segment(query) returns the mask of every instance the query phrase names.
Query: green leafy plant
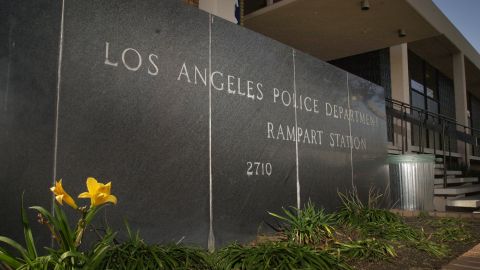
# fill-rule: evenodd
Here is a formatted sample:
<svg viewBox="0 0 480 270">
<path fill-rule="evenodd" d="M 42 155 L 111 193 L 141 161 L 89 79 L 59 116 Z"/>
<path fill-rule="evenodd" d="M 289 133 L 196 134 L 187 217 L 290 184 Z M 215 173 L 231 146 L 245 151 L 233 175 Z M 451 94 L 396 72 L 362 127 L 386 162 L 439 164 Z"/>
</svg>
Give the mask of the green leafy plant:
<svg viewBox="0 0 480 270">
<path fill-rule="evenodd" d="M 114 245 L 112 247 L 99 265 L 99 269 L 173 269 L 192 269 L 205 270 L 212 269 L 212 264 L 210 256 L 205 250 L 198 248 L 174 244 L 165 246 L 155 245 L 148 245 L 139 237 L 139 232 L 133 233 L 127 223 L 126 225 L 128 236 L 128 240 L 120 244 Z"/>
<path fill-rule="evenodd" d="M 438 228 L 433 234 L 433 237 L 439 241 L 443 242 L 468 241 L 471 237 L 470 233 L 464 228 L 460 227 L 440 227 L 442 228 Z"/>
<path fill-rule="evenodd" d="M 438 244 L 426 238 L 420 238 L 419 240 L 413 241 L 408 242 L 409 245 L 416 249 L 424 251 L 439 258 L 447 255 L 449 250 L 448 250 L 447 246 L 446 246 L 442 244 Z"/>
<path fill-rule="evenodd" d="M 381 260 L 386 260 L 393 257 L 396 257 L 397 255 L 393 246 L 387 242 L 373 238 L 371 239 L 359 240 L 346 243 L 336 243 L 332 250 L 336 252 L 337 256 L 344 256 L 348 258 L 363 259 L 376 261 Z"/>
<path fill-rule="evenodd" d="M 383 195 L 377 192 L 373 189 L 369 189 L 368 199 L 367 203 L 362 203 L 355 188 L 353 191 L 345 193 L 337 193 L 342 203 L 340 210 L 336 213 L 336 217 L 339 223 L 353 226 L 362 225 L 368 223 L 396 223 L 401 220 L 399 216 L 385 209 L 381 209 L 379 205 Z"/>
<path fill-rule="evenodd" d="M 441 242 L 449 242 L 456 241 L 454 242 L 462 241 L 466 241 L 470 240 L 472 236 L 466 227 L 466 223 L 459 219 L 449 218 L 442 218 L 428 222 L 428 224 L 436 229 L 432 236 L 435 239 Z"/>
<path fill-rule="evenodd" d="M 396 241 L 396 240 L 411 241 L 416 241 L 424 236 L 422 232 L 406 224 L 402 220 L 397 222 L 388 223 L 372 222 L 367 222 L 363 224 L 357 224 L 356 227 L 364 238 L 373 237 L 381 239 Z"/>
<path fill-rule="evenodd" d="M 355 189 L 348 194 L 339 193 L 342 205 L 336 215 L 337 221 L 346 226 L 357 230 L 363 239 L 374 238 L 394 242 L 398 241 L 403 242 L 407 245 L 426 252 L 438 257 L 442 257 L 446 255 L 448 250 L 445 246 L 435 243 L 425 234 L 423 230 L 419 230 L 412 227 L 407 224 L 397 215 L 385 209 L 379 208 L 379 201 L 383 196 L 372 189 L 370 189 L 368 196 L 368 201 L 365 205 L 360 199 Z"/>
<path fill-rule="evenodd" d="M 304 245 L 302 246 L 291 243 L 277 242 L 267 242 L 257 246 L 243 246 L 236 244 L 229 245 L 218 252 L 216 266 L 220 269 L 228 270 L 275 269 L 279 270 L 302 269 L 349 269 L 349 267 L 340 261 L 334 256 L 324 251 L 319 251 Z"/>
<path fill-rule="evenodd" d="M 48 255 L 40 256 L 35 243 L 33 235 L 23 203 L 23 195 L 22 199 L 21 215 L 25 241 L 25 247 L 8 237 L 0 236 L 0 242 L 5 244 L 18 253 L 18 255 L 14 255 L 8 252 L 4 249 L 0 249 L 0 262 L 11 268 L 18 269 L 94 269 L 102 259 L 109 247 L 115 236 L 113 232 L 108 231 L 106 235 L 97 243 L 91 251 L 81 251 L 79 247 L 81 244 L 83 237 L 85 231 L 97 213 L 108 202 L 116 203 L 116 197 L 110 194 L 111 183 L 105 184 L 99 183 L 93 178 L 87 178 L 87 184 L 88 192 L 80 193 L 80 198 L 90 198 L 91 202 L 90 207 L 78 207 L 73 199 L 63 188 L 61 180 L 56 183 L 51 189 L 55 196 L 56 202 L 54 205 L 54 214 L 42 207 L 38 206 L 29 207 L 38 212 L 39 222 L 48 228 L 56 244 L 56 248 L 47 248 Z M 80 213 L 81 217 L 74 228 L 71 227 L 65 213 L 61 207 L 64 202 Z"/>
<path fill-rule="evenodd" d="M 333 226 L 334 220 L 331 214 L 327 214 L 324 209 L 316 208 L 314 204 L 309 201 L 302 210 L 291 206 L 291 210 L 283 209 L 284 215 L 268 212 L 271 215 L 277 218 L 283 222 L 282 230 L 290 241 L 299 244 L 313 245 L 328 244 L 328 241 L 332 240 L 334 235 L 335 230 Z"/>
</svg>

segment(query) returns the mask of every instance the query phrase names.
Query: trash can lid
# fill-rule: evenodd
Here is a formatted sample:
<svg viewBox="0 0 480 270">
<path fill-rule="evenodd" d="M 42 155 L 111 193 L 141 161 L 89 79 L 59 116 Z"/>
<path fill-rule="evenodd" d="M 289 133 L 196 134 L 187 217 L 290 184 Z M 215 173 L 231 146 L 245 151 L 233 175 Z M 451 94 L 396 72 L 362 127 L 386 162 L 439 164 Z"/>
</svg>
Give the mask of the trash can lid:
<svg viewBox="0 0 480 270">
<path fill-rule="evenodd" d="M 435 156 L 430 154 L 411 154 L 407 155 L 389 155 L 387 159 L 387 163 L 391 164 L 408 163 L 434 163 L 435 161 Z"/>
</svg>

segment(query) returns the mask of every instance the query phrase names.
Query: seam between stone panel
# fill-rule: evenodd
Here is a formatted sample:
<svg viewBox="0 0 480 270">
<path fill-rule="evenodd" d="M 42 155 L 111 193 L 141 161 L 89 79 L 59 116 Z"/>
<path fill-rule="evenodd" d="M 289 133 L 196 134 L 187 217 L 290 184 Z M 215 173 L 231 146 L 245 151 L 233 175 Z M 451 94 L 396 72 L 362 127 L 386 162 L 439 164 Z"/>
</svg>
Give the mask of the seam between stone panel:
<svg viewBox="0 0 480 270">
<path fill-rule="evenodd" d="M 56 95 L 55 121 L 54 139 L 54 143 L 53 172 L 53 176 L 52 183 L 54 186 L 57 176 L 57 165 L 58 143 L 58 138 L 59 118 L 60 96 L 61 75 L 62 61 L 63 49 L 64 27 L 64 18 L 65 4 L 65 0 L 62 0 L 61 17 L 60 27 L 59 48 L 57 76 Z M 53 214 L 55 214 L 53 210 L 55 202 L 55 197 L 52 193 L 52 201 L 51 210 Z M 52 247 L 53 245 L 53 237 L 52 239 Z"/>
<path fill-rule="evenodd" d="M 293 65 L 293 77 L 294 99 L 295 122 L 295 130 L 296 134 L 295 138 L 296 138 L 295 142 L 296 154 L 296 179 L 297 201 L 297 208 L 300 209 L 301 203 L 300 190 L 299 169 L 299 164 L 298 143 L 298 132 L 297 111 L 297 104 L 296 81 L 296 77 L 295 56 L 295 51 L 296 50 L 292 49 Z"/>
<path fill-rule="evenodd" d="M 209 61 L 208 65 L 209 73 L 209 134 L 209 231 L 208 240 L 207 247 L 208 245 L 208 250 L 213 251 L 215 248 L 215 241 L 213 229 L 213 187 L 212 164 L 212 90 L 211 92 L 212 82 L 211 78 L 212 76 L 211 66 L 212 54 L 212 27 L 213 15 L 209 14 Z"/>
<path fill-rule="evenodd" d="M 353 143 L 351 125 L 351 120 L 349 115 L 348 120 L 349 127 L 350 143 L 350 156 L 351 170 L 351 174 L 352 188 L 355 188 L 354 179 L 353 159 L 353 149 L 352 145 Z M 349 79 L 348 72 L 346 73 L 347 91 L 347 102 L 349 111 L 349 113 L 351 108 L 350 105 L 350 98 Z"/>
</svg>

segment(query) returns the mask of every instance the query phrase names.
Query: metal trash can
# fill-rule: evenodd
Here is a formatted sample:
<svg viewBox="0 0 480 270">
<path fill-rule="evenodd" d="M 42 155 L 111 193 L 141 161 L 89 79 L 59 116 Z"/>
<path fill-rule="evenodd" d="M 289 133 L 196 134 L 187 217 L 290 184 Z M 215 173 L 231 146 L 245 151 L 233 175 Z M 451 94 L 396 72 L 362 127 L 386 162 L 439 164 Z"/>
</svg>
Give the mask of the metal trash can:
<svg viewBox="0 0 480 270">
<path fill-rule="evenodd" d="M 408 210 L 421 210 L 430 211 L 434 210 L 433 202 L 434 182 L 434 172 L 435 158 L 433 155 L 421 154 L 416 155 L 390 155 L 387 160 L 390 168 L 390 179 L 391 197 L 395 208 L 398 208 Z"/>
</svg>

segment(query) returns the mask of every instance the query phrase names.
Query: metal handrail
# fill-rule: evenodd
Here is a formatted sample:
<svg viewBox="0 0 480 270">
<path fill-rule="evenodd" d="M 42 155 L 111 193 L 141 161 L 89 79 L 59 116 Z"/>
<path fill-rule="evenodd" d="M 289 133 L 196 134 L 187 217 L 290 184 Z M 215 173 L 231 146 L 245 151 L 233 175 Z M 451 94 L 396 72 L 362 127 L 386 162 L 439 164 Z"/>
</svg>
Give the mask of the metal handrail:
<svg viewBox="0 0 480 270">
<path fill-rule="evenodd" d="M 480 135 L 480 129 L 476 129 L 459 123 L 453 118 L 443 115 L 427 111 L 427 110 L 396 100 L 389 98 L 385 98 L 386 102 L 387 112 L 390 116 L 401 120 L 402 154 L 404 154 L 408 149 L 408 133 L 407 122 L 418 125 L 419 129 L 419 152 L 423 154 L 424 150 L 422 136 L 422 129 L 428 129 L 442 134 L 441 139 L 443 160 L 444 170 L 444 188 L 447 184 L 446 165 L 446 148 L 445 144 L 447 133 L 449 138 L 449 144 L 448 148 L 450 159 L 449 157 L 449 162 L 451 162 L 451 147 L 450 138 L 451 138 L 464 142 L 465 150 L 465 161 L 468 160 L 467 144 L 478 146 L 478 139 L 477 135 Z M 434 134 L 433 139 L 434 144 L 433 149 L 435 156 L 436 154 L 436 139 Z"/>
<path fill-rule="evenodd" d="M 440 114 L 434 113 L 421 108 L 410 105 L 410 104 L 389 98 L 384 98 L 387 102 L 387 104 L 390 103 L 397 105 L 419 112 L 423 114 L 441 119 L 461 127 L 464 128 L 479 132 L 480 134 L 480 129 L 476 129 L 468 126 L 466 126 L 457 122 L 456 119 Z"/>
</svg>

